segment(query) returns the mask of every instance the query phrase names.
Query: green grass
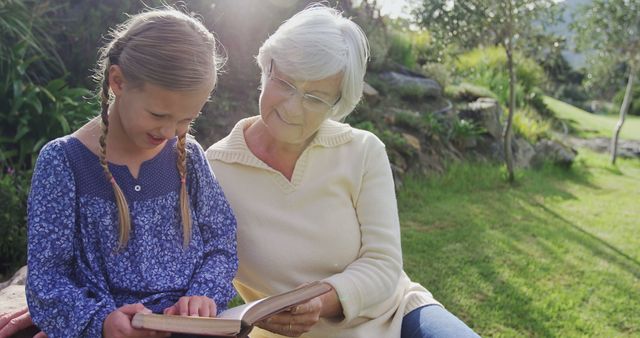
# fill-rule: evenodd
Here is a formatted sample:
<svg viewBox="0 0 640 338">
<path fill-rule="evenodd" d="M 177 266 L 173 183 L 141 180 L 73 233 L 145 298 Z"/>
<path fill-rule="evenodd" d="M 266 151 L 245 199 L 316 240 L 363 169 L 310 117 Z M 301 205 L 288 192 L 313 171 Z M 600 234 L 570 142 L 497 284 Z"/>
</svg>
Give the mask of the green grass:
<svg viewBox="0 0 640 338">
<path fill-rule="evenodd" d="M 606 156 L 582 150 L 571 171 L 550 167 L 543 170 L 518 172 L 516 186 L 512 187 L 505 183 L 504 174 L 497 166 L 462 164 L 453 166 L 445 176 L 426 178 L 407 178 L 398 196 L 400 210 L 405 268 L 411 277 L 425 286 L 450 310 L 483 336 L 500 337 L 640 337 L 640 238 L 638 197 L 640 193 L 640 161 L 622 159 L 615 168 L 608 165 Z"/>
<path fill-rule="evenodd" d="M 619 118 L 617 115 L 599 115 L 590 113 L 563 102 L 550 97 L 545 96 L 544 101 L 555 114 L 560 119 L 568 122 L 572 128 L 576 131 L 577 135 L 583 137 L 611 137 L 615 126 Z M 640 140 L 640 117 L 636 116 L 627 115 L 626 119 L 621 131 L 620 138 L 627 139 Z"/>
</svg>

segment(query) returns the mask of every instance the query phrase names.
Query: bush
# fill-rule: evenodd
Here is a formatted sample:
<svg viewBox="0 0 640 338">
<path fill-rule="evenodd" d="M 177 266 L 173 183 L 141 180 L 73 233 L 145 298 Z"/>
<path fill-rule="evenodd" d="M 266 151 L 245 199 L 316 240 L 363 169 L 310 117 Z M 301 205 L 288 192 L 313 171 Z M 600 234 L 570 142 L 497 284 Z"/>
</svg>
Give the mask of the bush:
<svg viewBox="0 0 640 338">
<path fill-rule="evenodd" d="M 540 90 L 536 89 L 537 90 L 532 91 L 529 96 L 527 100 L 528 105 L 536 111 L 540 116 L 548 118 L 554 117 L 554 112 L 548 107 L 543 98 L 544 94 Z"/>
<path fill-rule="evenodd" d="M 93 105 L 86 103 L 85 98 L 91 96 L 91 92 L 81 88 L 69 88 L 62 78 L 51 80 L 42 85 L 30 80 L 26 75 L 33 64 L 34 59 L 25 59 L 28 54 L 28 44 L 20 42 L 7 51 L 0 62 L 5 71 L 0 79 L 0 136 L 0 170 L 10 167 L 17 171 L 27 170 L 31 168 L 40 149 L 48 140 L 67 134 L 82 124 L 97 111 L 97 102 Z"/>
<path fill-rule="evenodd" d="M 11 168 L 4 172 L 0 172 L 0 257 L 2 257 L 0 265 L 0 274 L 4 275 L 12 272 L 19 267 L 26 264 L 26 204 L 31 174 L 30 172 L 19 173 Z"/>
<path fill-rule="evenodd" d="M 535 144 L 541 139 L 549 137 L 549 132 L 551 129 L 551 122 L 547 119 L 542 119 L 535 115 L 536 113 L 528 109 L 518 110 L 513 117 L 513 127 L 514 133 L 522 136 L 530 143 Z"/>
<path fill-rule="evenodd" d="M 467 139 L 475 137 L 487 131 L 470 120 L 464 119 L 455 119 L 451 129 L 451 133 L 450 137 L 453 142 L 459 144 L 463 142 Z"/>
<path fill-rule="evenodd" d="M 413 52 L 413 47 L 411 41 L 406 33 L 394 30 L 391 30 L 389 33 L 390 44 L 387 55 L 387 58 L 394 62 L 398 63 L 408 68 L 414 68 L 416 64 L 416 58 Z"/>
<path fill-rule="evenodd" d="M 444 135 L 447 128 L 446 127 L 443 122 L 434 115 L 429 113 L 417 114 L 405 111 L 401 111 L 395 114 L 394 124 L 405 129 L 422 133 L 428 136 L 440 135 Z"/>
<path fill-rule="evenodd" d="M 462 55 L 455 63 L 456 73 L 461 77 L 475 84 L 489 89 L 496 94 L 499 101 L 504 105 L 508 104 L 509 92 L 509 77 L 506 56 L 504 49 L 499 47 L 476 49 Z M 526 102 L 526 97 L 536 88 L 540 87 L 543 83 L 545 79 L 543 69 L 533 60 L 517 54 L 515 56 L 516 87 L 515 90 L 517 107 L 523 107 Z"/>
<path fill-rule="evenodd" d="M 631 102 L 627 113 L 631 115 L 640 115 L 640 85 L 637 84 L 633 86 L 631 94 Z M 626 86 L 619 90 L 616 94 L 613 99 L 613 105 L 611 113 L 615 114 L 619 114 L 620 108 L 622 105 L 626 88 Z"/>
<path fill-rule="evenodd" d="M 428 77 L 433 79 L 439 83 L 442 88 L 446 88 L 450 82 L 450 74 L 447 68 L 444 64 L 440 63 L 425 63 L 422 67 L 422 72 Z"/>
</svg>

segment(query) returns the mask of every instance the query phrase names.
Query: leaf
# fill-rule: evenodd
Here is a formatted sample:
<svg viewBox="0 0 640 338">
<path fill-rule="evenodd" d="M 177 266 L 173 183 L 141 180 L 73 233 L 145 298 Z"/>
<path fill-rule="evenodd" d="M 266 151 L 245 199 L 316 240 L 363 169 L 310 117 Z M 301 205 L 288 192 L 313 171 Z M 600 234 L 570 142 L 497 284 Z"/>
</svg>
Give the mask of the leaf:
<svg viewBox="0 0 640 338">
<path fill-rule="evenodd" d="M 38 114 L 42 114 L 43 110 L 43 107 L 41 101 L 36 97 L 32 97 L 31 99 L 26 102 L 36 109 L 36 111 Z"/>
<path fill-rule="evenodd" d="M 14 137 L 14 142 L 16 142 L 20 140 L 23 136 L 29 132 L 29 128 L 27 125 L 23 124 L 19 126 L 15 136 Z"/>
<path fill-rule="evenodd" d="M 37 142 L 34 146 L 32 151 L 36 154 L 39 153 L 39 152 L 41 148 L 47 141 L 47 139 L 45 138 L 41 138 L 41 139 L 37 141 Z"/>
<path fill-rule="evenodd" d="M 55 117 L 60 123 L 61 126 L 63 130 L 63 133 L 66 134 L 70 133 L 70 127 L 68 122 L 64 116 L 65 115 L 60 114 L 56 114 Z"/>
</svg>

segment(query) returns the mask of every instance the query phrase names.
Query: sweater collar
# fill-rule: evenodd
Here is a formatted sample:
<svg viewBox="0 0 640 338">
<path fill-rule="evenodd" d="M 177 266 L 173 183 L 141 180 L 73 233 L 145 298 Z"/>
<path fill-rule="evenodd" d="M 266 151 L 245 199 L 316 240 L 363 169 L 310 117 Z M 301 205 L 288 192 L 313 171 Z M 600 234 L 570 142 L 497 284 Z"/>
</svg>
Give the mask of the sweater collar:
<svg viewBox="0 0 640 338">
<path fill-rule="evenodd" d="M 244 130 L 250 125 L 259 119 L 259 115 L 239 120 L 229 134 L 223 139 L 217 142 L 206 150 L 207 159 L 212 160 L 221 160 L 227 162 L 234 162 L 239 161 L 260 166 L 262 162 L 250 151 L 246 143 L 244 135 Z M 308 147 L 309 148 L 317 146 L 326 147 L 335 147 L 350 142 L 353 138 L 351 125 L 346 124 L 331 120 L 326 120 L 321 125 Z"/>
</svg>

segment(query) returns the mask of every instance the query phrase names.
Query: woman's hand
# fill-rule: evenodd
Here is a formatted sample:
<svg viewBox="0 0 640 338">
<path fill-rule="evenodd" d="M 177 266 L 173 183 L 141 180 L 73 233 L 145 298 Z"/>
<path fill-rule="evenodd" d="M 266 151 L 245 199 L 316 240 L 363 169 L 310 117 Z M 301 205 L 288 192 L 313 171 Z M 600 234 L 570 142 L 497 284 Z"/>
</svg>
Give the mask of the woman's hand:
<svg viewBox="0 0 640 338">
<path fill-rule="evenodd" d="M 289 310 L 273 316 L 257 324 L 260 327 L 266 330 L 286 336 L 297 337 L 311 330 L 311 329 L 319 320 L 322 311 L 323 305 L 321 297 L 316 297 L 305 303 L 295 306 Z"/>
<path fill-rule="evenodd" d="M 0 315 L 0 338 L 7 338 L 11 336 L 21 330 L 29 327 L 33 325 L 32 319 L 29 312 L 27 307 L 23 307 L 25 308 L 13 312 L 5 313 Z M 48 336 L 43 332 L 38 332 L 33 338 L 45 338 Z"/>
<path fill-rule="evenodd" d="M 140 312 L 145 313 L 152 313 L 149 309 L 145 308 L 142 303 L 125 305 L 115 310 L 108 315 L 103 324 L 103 337 L 107 338 L 142 337 L 169 337 L 171 333 L 132 328 L 131 323 L 133 315 Z"/>
<path fill-rule="evenodd" d="M 217 306 L 213 300 L 205 296 L 183 296 L 174 305 L 165 309 L 163 314 L 174 315 L 192 316 L 209 317 L 215 317 L 217 312 Z"/>
</svg>

